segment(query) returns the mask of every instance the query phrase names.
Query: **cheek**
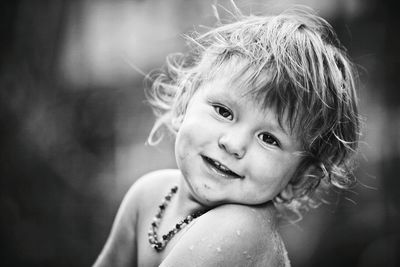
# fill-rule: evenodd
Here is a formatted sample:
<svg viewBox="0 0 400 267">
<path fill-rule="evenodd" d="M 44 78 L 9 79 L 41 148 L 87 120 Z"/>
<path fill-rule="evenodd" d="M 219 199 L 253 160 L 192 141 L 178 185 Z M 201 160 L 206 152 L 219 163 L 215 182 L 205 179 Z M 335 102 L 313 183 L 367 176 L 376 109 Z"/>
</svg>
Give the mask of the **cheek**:
<svg viewBox="0 0 400 267">
<path fill-rule="evenodd" d="M 251 160 L 255 176 L 258 177 L 260 183 L 264 183 L 272 186 L 277 186 L 279 187 L 288 182 L 295 172 L 296 168 L 298 164 L 299 160 L 289 155 L 279 155 L 281 156 L 274 155 L 256 154 L 256 156 L 253 156 Z"/>
<path fill-rule="evenodd" d="M 186 145 L 191 145 L 196 144 L 197 146 L 199 142 L 202 142 L 210 138 L 214 135 L 212 130 L 210 130 L 214 128 L 210 126 L 210 121 L 204 116 L 200 116 L 196 113 L 195 115 L 189 116 L 185 119 L 180 128 L 178 132 L 178 136 L 182 139 L 182 143 Z"/>
<path fill-rule="evenodd" d="M 181 161 L 182 161 L 187 157 L 189 150 L 187 149 L 190 143 L 190 141 L 187 136 L 182 134 L 181 131 L 179 131 L 176 137 L 175 144 L 175 154 L 178 165 L 179 165 Z"/>
<path fill-rule="evenodd" d="M 183 160 L 187 157 L 192 153 L 198 150 L 201 146 L 203 141 L 202 142 L 201 136 L 202 130 L 197 127 L 192 123 L 183 123 L 180 128 L 177 134 L 175 144 L 175 152 L 178 159 Z"/>
</svg>

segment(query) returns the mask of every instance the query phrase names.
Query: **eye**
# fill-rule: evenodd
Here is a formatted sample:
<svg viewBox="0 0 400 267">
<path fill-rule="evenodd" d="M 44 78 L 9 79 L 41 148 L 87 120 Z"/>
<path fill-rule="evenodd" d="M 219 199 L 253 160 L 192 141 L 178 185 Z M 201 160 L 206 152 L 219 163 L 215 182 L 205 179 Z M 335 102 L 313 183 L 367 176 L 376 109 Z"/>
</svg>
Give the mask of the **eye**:
<svg viewBox="0 0 400 267">
<path fill-rule="evenodd" d="M 233 119 L 233 115 L 231 111 L 227 108 L 223 106 L 219 105 L 215 105 L 213 106 L 215 110 L 218 114 L 219 115 L 229 120 L 232 120 Z"/>
<path fill-rule="evenodd" d="M 280 147 L 280 145 L 277 139 L 272 135 L 268 133 L 262 133 L 258 135 L 258 136 L 263 143 L 267 143 L 266 144 L 275 146 Z"/>
</svg>

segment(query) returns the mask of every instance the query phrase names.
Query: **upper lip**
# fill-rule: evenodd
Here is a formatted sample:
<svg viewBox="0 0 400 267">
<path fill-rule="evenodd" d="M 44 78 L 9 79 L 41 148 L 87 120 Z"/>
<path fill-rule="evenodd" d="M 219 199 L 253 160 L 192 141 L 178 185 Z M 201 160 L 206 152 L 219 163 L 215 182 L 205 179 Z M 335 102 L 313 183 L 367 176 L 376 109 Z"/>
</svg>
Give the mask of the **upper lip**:
<svg viewBox="0 0 400 267">
<path fill-rule="evenodd" d="M 238 178 L 243 178 L 245 177 L 241 175 L 231 169 L 225 165 L 223 164 L 219 161 L 213 158 L 202 155 L 203 158 L 207 161 L 211 162 L 217 166 L 221 169 L 227 172 L 232 176 Z"/>
</svg>

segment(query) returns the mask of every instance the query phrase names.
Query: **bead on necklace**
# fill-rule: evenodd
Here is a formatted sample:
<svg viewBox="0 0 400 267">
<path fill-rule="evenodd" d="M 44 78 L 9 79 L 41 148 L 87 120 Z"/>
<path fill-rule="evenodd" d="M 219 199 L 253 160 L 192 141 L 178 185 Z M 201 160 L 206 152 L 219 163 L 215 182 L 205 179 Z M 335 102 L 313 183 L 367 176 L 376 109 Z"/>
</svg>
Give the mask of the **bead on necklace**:
<svg viewBox="0 0 400 267">
<path fill-rule="evenodd" d="M 161 220 L 166 208 L 168 205 L 172 197 L 178 190 L 178 186 L 173 186 L 170 191 L 164 198 L 161 204 L 159 205 L 157 214 L 155 216 L 151 224 L 150 229 L 148 233 L 148 238 L 149 242 L 153 249 L 154 249 L 158 252 L 162 251 L 170 240 L 174 237 L 173 236 L 186 226 L 190 224 L 194 219 L 200 216 L 205 212 L 201 211 L 198 211 L 187 216 L 176 224 L 174 228 L 160 238 L 158 235 L 158 228 L 160 224 Z"/>
</svg>

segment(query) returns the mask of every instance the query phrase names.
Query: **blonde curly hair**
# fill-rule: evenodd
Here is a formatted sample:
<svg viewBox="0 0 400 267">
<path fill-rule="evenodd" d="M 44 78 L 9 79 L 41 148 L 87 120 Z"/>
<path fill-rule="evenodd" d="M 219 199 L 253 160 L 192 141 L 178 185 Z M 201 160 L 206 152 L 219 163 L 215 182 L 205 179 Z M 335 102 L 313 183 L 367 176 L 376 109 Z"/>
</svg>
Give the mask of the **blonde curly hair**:
<svg viewBox="0 0 400 267">
<path fill-rule="evenodd" d="M 157 118 L 148 140 L 148 144 L 157 144 L 163 136 L 162 128 L 166 127 L 172 133 L 176 133 L 175 121 L 184 115 L 188 104 L 192 96 L 202 83 L 217 75 L 220 67 L 233 57 L 243 58 L 248 63 L 247 68 L 233 70 L 232 77 L 238 77 L 251 68 L 252 74 L 246 78 L 247 87 L 263 105 L 274 108 L 278 115 L 279 121 L 287 120 L 290 130 L 297 135 L 302 144 L 302 160 L 295 174 L 283 191 L 272 200 L 281 213 L 287 215 L 294 214 L 301 218 L 302 211 L 320 203 L 319 191 L 324 191 L 327 187 L 348 188 L 354 184 L 356 180 L 353 175 L 354 159 L 358 144 L 360 127 L 355 86 L 356 74 L 355 69 L 328 22 L 310 11 L 303 9 L 294 9 L 272 16 L 243 15 L 235 6 L 232 23 L 222 23 L 219 19 L 216 27 L 202 34 L 194 33 L 186 38 L 191 51 L 186 54 L 173 54 L 168 56 L 164 69 L 150 74 L 147 80 L 151 84 L 146 92 L 148 100 L 154 111 Z"/>
</svg>

